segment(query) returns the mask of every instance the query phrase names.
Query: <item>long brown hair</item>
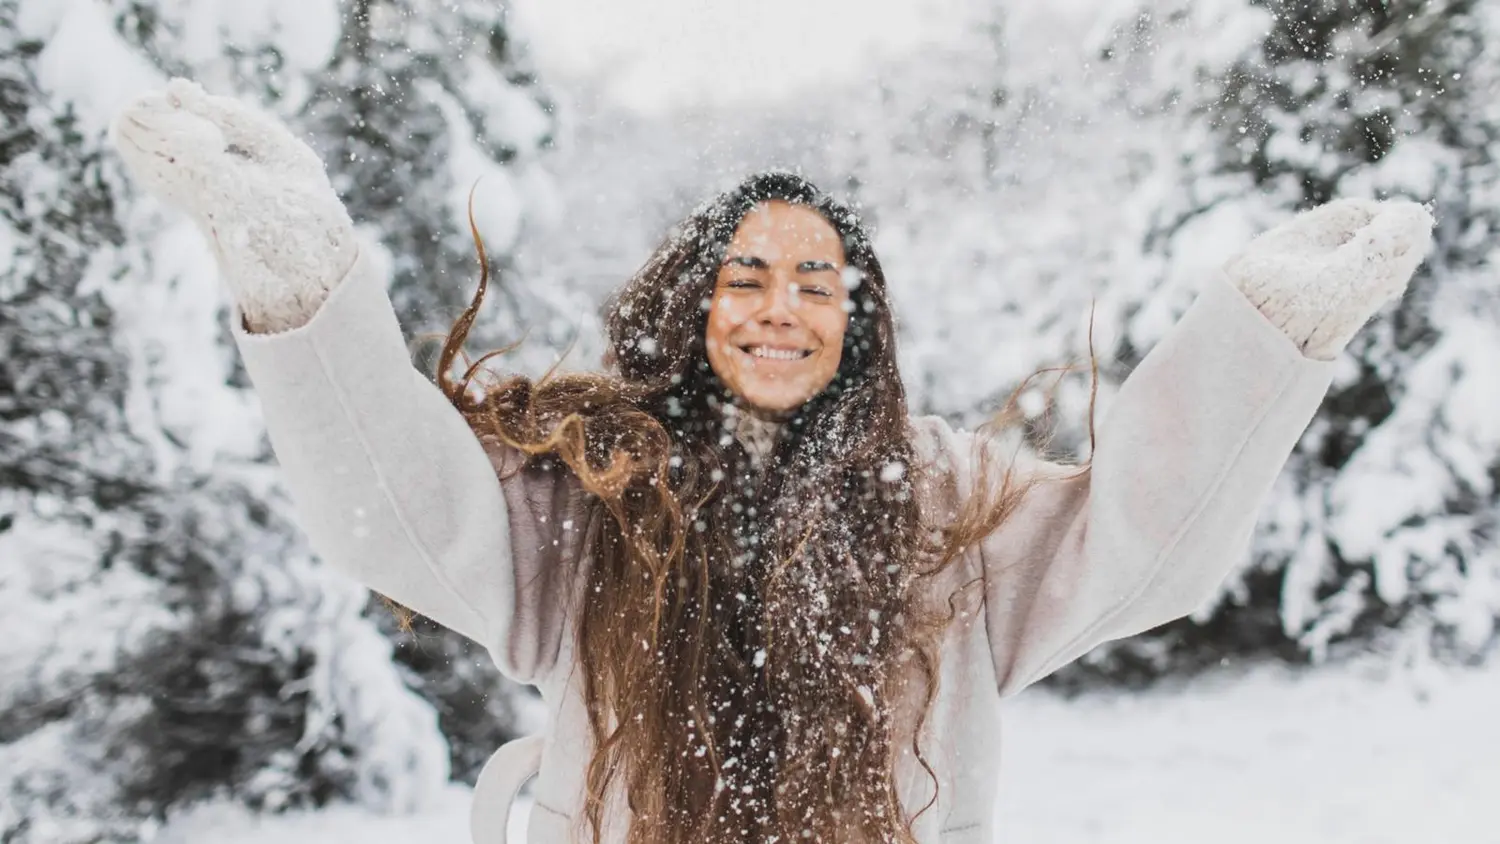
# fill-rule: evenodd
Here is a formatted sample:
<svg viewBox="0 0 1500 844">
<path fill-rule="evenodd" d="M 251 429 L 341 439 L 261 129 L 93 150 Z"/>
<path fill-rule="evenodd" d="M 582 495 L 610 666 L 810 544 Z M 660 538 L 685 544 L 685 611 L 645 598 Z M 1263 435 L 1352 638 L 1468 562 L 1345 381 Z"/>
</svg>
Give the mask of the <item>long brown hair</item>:
<svg viewBox="0 0 1500 844">
<path fill-rule="evenodd" d="M 917 738 L 937 690 L 940 639 L 954 613 L 956 595 L 932 596 L 923 586 L 1004 519 L 1023 490 L 1013 478 L 978 485 L 954 518 L 923 512 L 920 466 L 896 361 L 894 328 L 883 272 L 857 213 L 792 173 L 758 173 L 696 210 L 674 230 L 607 306 L 608 373 L 512 377 L 486 389 L 472 389 L 488 354 L 454 378 L 451 372 L 485 293 L 487 271 L 472 304 L 454 324 L 439 359 L 439 383 L 478 434 L 497 438 L 539 460 L 562 461 L 578 478 L 601 517 L 589 520 L 587 585 L 575 635 L 595 750 L 586 771 L 586 820 L 594 842 L 600 839 L 607 795 L 620 788 L 631 812 L 630 844 L 780 840 L 915 842 L 896 788 L 896 758 L 905 740 L 937 786 Z M 753 465 L 734 435 L 737 401 L 713 373 L 704 350 L 705 321 L 716 274 L 734 230 L 751 207 L 775 199 L 819 210 L 844 240 L 851 308 L 840 367 L 829 386 L 782 424 L 777 443 L 762 465 Z"/>
</svg>

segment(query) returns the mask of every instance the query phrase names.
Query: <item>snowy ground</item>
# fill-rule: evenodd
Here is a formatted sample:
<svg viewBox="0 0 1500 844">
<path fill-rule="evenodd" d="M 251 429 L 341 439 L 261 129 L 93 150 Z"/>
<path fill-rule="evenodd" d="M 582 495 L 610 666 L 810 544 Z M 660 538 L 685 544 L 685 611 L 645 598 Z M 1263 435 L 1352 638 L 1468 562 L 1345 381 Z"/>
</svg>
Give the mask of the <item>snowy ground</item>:
<svg viewBox="0 0 1500 844">
<path fill-rule="evenodd" d="M 1284 672 L 1265 670 L 1233 680 L 1200 681 L 1178 691 L 1064 702 L 1045 696 L 1017 699 L 1008 719 L 1004 785 L 999 809 L 1004 841 L 1019 844 L 1200 844 L 1386 844 L 1497 844 L 1500 840 L 1500 669 L 1379 681 L 1346 669 L 1289 679 Z"/>
<path fill-rule="evenodd" d="M 1029 692 L 1009 704 L 1004 788 L 998 810 L 1005 844 L 1269 844 L 1500 844 L 1500 669 L 1471 672 L 1433 672 L 1382 679 L 1371 672 L 1345 667 L 1296 676 L 1278 668 L 1216 677 L 1142 695 L 1095 696 L 1067 702 L 1042 692 Z M 204 810 L 173 823 L 164 839 L 170 844 L 206 841 L 228 844 L 394 844 L 467 841 L 465 791 L 454 789 L 439 809 L 418 818 L 380 818 L 345 810 L 257 823 L 222 809 Z"/>
</svg>

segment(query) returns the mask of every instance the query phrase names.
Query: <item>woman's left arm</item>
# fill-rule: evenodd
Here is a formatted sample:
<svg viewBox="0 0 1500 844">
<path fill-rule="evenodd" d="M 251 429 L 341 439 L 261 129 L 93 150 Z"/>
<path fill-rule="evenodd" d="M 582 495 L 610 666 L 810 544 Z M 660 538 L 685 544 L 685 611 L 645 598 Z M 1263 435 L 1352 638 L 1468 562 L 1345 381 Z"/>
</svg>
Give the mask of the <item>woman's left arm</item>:
<svg viewBox="0 0 1500 844">
<path fill-rule="evenodd" d="M 1098 430 L 1091 469 L 1079 473 L 1042 463 L 1025 470 L 1039 476 L 1012 514 L 980 547 L 985 597 L 985 618 L 1000 692 L 1011 695 L 1106 641 L 1135 634 L 1187 615 L 1210 598 L 1247 546 L 1265 496 L 1326 394 L 1332 376 L 1329 361 L 1380 306 L 1400 293 L 1430 246 L 1431 216 L 1412 202 L 1339 201 L 1304 214 L 1254 240 L 1201 294 L 1171 333 L 1152 350 L 1125 382 Z"/>
</svg>

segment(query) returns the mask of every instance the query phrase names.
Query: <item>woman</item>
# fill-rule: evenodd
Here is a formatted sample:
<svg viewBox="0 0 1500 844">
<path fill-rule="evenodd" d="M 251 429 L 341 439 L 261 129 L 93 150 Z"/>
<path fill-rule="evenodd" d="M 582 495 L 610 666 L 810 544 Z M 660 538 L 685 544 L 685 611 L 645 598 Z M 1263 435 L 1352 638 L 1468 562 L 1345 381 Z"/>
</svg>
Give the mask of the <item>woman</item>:
<svg viewBox="0 0 1500 844">
<path fill-rule="evenodd" d="M 1378 306 L 1401 292 L 1429 246 L 1431 218 L 1416 204 L 1345 201 L 1314 210 L 1259 238 L 1231 262 L 1124 384 L 1099 432 L 1090 466 L 1066 468 L 1024 457 L 994 437 L 958 433 L 936 418 L 908 419 L 884 278 L 864 227 L 851 211 L 793 175 L 756 176 L 690 215 L 609 305 L 610 373 L 480 385 L 476 368 L 449 376 L 485 287 L 448 336 L 437 390 L 411 366 L 391 306 L 314 154 L 271 118 L 179 80 L 125 109 L 115 127 L 117 145 L 139 180 L 194 214 L 212 241 L 237 306 L 234 330 L 305 529 L 322 556 L 379 592 L 486 645 L 504 674 L 539 687 L 552 715 L 551 733 L 501 749 L 475 790 L 474 839 L 499 843 L 515 790 L 539 768 L 529 841 L 990 841 L 998 765 L 997 703 L 1104 641 L 1137 633 L 1189 613 L 1210 596 L 1251 535 L 1258 507 L 1329 386 L 1332 359 Z"/>
</svg>

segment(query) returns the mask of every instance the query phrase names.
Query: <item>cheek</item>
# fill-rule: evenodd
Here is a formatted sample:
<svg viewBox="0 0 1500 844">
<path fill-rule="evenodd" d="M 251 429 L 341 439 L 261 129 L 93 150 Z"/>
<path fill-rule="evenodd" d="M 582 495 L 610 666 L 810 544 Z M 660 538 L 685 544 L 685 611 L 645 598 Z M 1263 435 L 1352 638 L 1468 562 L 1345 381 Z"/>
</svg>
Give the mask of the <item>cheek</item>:
<svg viewBox="0 0 1500 844">
<path fill-rule="evenodd" d="M 711 301 L 709 312 L 709 321 L 718 323 L 726 334 L 749 320 L 757 305 L 746 297 L 740 297 L 729 295 L 717 295 Z"/>
<path fill-rule="evenodd" d="M 725 300 L 721 298 L 714 298 L 709 311 L 705 333 L 705 340 L 708 347 L 717 351 L 727 339 L 737 323 L 732 307 L 726 304 Z"/>
<path fill-rule="evenodd" d="M 711 369 L 716 376 L 727 383 L 734 383 L 737 379 L 734 372 L 735 362 L 727 349 L 729 337 L 738 324 L 733 318 L 731 310 L 724 307 L 722 300 L 716 298 L 711 305 L 704 331 L 705 352 Z"/>
<path fill-rule="evenodd" d="M 834 353 L 830 358 L 836 367 L 841 352 L 848 324 L 848 315 L 841 310 L 830 314 L 821 321 L 817 328 L 818 337 L 824 348 Z"/>
</svg>

